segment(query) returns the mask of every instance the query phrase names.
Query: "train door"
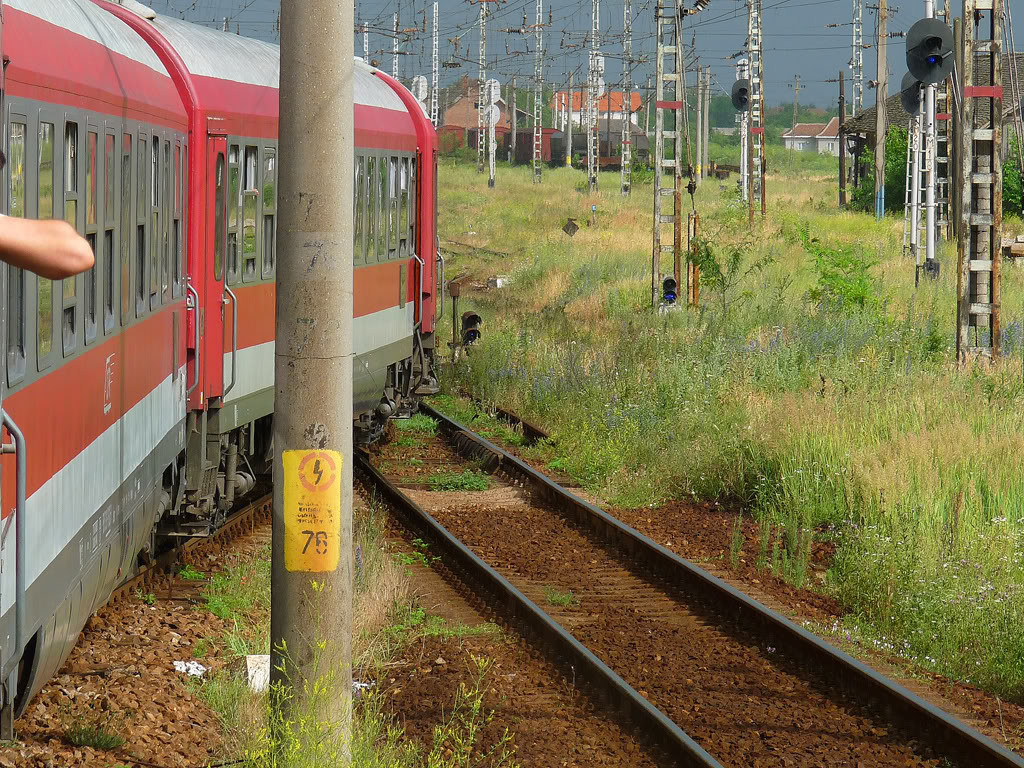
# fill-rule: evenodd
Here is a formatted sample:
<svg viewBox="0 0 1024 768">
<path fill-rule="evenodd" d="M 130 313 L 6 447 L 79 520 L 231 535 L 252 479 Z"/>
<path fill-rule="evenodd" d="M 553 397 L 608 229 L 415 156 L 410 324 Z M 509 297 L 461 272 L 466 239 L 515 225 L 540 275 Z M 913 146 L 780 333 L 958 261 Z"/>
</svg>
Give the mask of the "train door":
<svg viewBox="0 0 1024 768">
<path fill-rule="evenodd" d="M 223 392 L 224 284 L 227 243 L 228 166 L 226 134 L 209 130 L 207 142 L 208 213 L 207 221 L 212 223 L 212 227 L 208 227 L 206 252 L 212 254 L 212 258 L 202 259 L 199 267 L 204 273 L 201 283 L 202 298 L 200 303 L 203 318 L 202 343 L 202 399 L 206 401 L 221 397 Z"/>
</svg>

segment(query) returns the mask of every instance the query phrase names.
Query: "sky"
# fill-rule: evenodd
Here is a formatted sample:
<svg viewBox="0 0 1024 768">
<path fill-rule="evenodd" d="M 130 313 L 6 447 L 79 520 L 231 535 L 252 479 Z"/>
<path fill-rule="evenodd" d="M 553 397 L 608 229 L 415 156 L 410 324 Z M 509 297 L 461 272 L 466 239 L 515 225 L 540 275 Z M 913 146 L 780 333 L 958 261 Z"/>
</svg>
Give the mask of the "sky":
<svg viewBox="0 0 1024 768">
<path fill-rule="evenodd" d="M 800 103 L 833 106 L 838 98 L 838 72 L 846 71 L 848 103 L 852 97 L 852 0 L 762 0 L 765 94 L 768 105 L 793 104 L 795 76 L 800 75 Z M 404 81 L 419 73 L 430 79 L 432 0 L 356 0 L 356 23 L 368 25 L 370 58 L 377 58 L 384 70 L 391 71 L 393 14 L 399 12 L 403 54 L 399 58 L 399 75 Z M 725 93 L 735 78 L 735 54 L 741 51 L 746 41 L 746 5 L 740 0 L 712 0 L 701 13 L 687 18 L 683 41 L 695 51 L 699 65 L 712 68 L 715 87 Z M 578 88 L 586 73 L 593 0 L 546 0 L 544 4 L 545 37 L 545 82 L 564 88 L 572 71 Z M 536 0 L 497 0 L 488 22 L 488 74 L 504 84 L 515 75 L 521 88 L 533 76 L 535 36 L 505 31 L 536 21 Z M 281 0 L 144 0 L 154 11 L 221 28 L 227 18 L 230 31 L 276 43 Z M 454 65 L 440 69 L 441 86 L 449 85 L 464 74 L 477 77 L 479 7 L 465 0 L 439 0 L 440 60 Z M 633 0 L 633 80 L 641 87 L 653 73 L 656 44 L 653 19 L 656 0 Z M 612 89 L 620 86 L 623 67 L 623 0 L 600 0 L 601 47 L 606 59 L 606 80 Z M 866 83 L 876 78 L 875 11 L 868 9 L 875 2 L 864 0 L 864 56 L 864 106 L 874 104 L 874 93 Z M 905 32 L 923 13 L 923 0 L 897 1 L 895 14 L 890 7 L 889 33 Z M 889 93 L 893 93 L 906 70 L 904 40 L 896 37 L 888 42 Z M 1015 38 L 1018 50 L 1024 49 L 1024 32 L 1017 28 Z M 362 34 L 356 35 L 356 55 L 363 55 Z M 956 14 L 962 3 L 950 0 Z"/>
</svg>

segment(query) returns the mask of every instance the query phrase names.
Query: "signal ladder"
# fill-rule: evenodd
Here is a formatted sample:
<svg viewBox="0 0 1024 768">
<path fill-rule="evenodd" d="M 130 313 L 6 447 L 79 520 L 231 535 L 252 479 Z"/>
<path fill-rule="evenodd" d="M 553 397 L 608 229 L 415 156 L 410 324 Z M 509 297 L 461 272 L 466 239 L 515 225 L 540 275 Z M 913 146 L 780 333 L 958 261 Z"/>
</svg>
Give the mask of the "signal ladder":
<svg viewBox="0 0 1024 768">
<path fill-rule="evenodd" d="M 683 100 L 684 75 L 681 26 L 679 11 L 674 0 L 658 0 L 656 11 L 657 28 L 655 157 L 654 168 L 654 214 L 652 260 L 652 306 L 657 307 L 659 303 L 659 290 L 662 280 L 662 255 L 670 252 L 673 256 L 673 274 L 678 287 L 681 276 L 682 236 L 685 219 L 682 209 L 683 138 L 685 134 Z"/>
<path fill-rule="evenodd" d="M 999 159 L 1003 88 L 999 77 L 1002 40 L 1003 0 L 964 0 L 963 18 L 977 22 L 963 24 L 964 51 L 958 63 L 962 70 L 962 126 L 957 156 L 962 180 L 958 232 L 958 298 L 957 359 L 962 363 L 973 357 L 999 358 L 1000 350 L 1000 266 L 1002 211 L 1002 165 Z"/>
<path fill-rule="evenodd" d="M 765 212 L 763 188 L 764 178 L 763 170 L 764 156 L 763 87 L 763 79 L 760 0 L 749 0 L 748 25 L 749 68 L 751 88 L 750 97 L 750 148 L 753 171 L 750 182 L 751 193 L 750 206 L 752 212 L 758 200 L 760 201 L 762 216 Z"/>
</svg>

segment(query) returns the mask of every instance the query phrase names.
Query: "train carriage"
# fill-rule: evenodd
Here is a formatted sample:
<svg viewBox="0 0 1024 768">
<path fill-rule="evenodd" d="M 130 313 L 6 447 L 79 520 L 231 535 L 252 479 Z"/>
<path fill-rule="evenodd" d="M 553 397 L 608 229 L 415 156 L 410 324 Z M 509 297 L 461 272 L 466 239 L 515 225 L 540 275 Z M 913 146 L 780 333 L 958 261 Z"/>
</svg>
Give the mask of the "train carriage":
<svg viewBox="0 0 1024 768">
<path fill-rule="evenodd" d="M 272 446 L 277 180 L 281 161 L 277 138 L 279 56 L 276 46 L 158 16 L 130 0 L 1 0 L 3 56 L 9 60 L 2 92 L 7 167 L 0 206 L 9 216 L 65 217 L 92 243 L 97 263 L 88 273 L 56 283 L 4 267 L 2 407 L 19 455 L 3 458 L 0 530 L 0 697 L 8 723 L 68 655 L 89 615 L 156 550 L 177 537 L 206 535 L 271 466 Z M 437 390 L 432 370 L 436 274 L 436 135 L 419 106 L 400 84 L 358 60 L 355 73 L 354 408 L 360 440 L 373 440 L 395 413 L 408 412 L 415 395 Z M 346 139 L 310 126 L 310 134 L 330 147 Z"/>
</svg>

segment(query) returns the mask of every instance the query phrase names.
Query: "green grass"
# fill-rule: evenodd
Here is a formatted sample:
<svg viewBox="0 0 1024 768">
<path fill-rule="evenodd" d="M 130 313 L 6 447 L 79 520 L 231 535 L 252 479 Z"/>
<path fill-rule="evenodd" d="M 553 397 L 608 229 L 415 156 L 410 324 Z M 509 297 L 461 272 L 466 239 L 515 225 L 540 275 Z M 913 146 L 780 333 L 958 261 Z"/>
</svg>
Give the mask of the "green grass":
<svg viewBox="0 0 1024 768">
<path fill-rule="evenodd" d="M 579 601 L 571 589 L 563 592 L 551 587 L 545 587 L 544 592 L 546 603 L 561 607 L 575 607 L 579 605 Z"/>
<path fill-rule="evenodd" d="M 650 311 L 650 185 L 636 185 L 631 199 L 620 198 L 616 174 L 602 174 L 600 194 L 577 193 L 578 170 L 546 170 L 539 188 L 526 169 L 503 169 L 492 191 L 471 167 L 443 165 L 440 188 L 440 236 L 511 254 L 500 258 L 481 251 L 447 256 L 449 272 L 479 282 L 498 272 L 512 276 L 508 289 L 463 293 L 459 311 L 474 309 L 484 317 L 483 339 L 460 365 L 443 370 L 445 392 L 469 391 L 486 402 L 498 402 L 548 429 L 554 438 L 545 462 L 608 502 L 633 508 L 676 498 L 737 499 L 765 532 L 760 562 L 797 584 L 806 582 L 812 540 L 831 540 L 838 548 L 823 588 L 839 598 L 862 635 L 932 669 L 1024 702 L 1024 478 L 1011 458 L 1024 453 L 1024 386 L 1020 380 L 1024 342 L 1024 272 L 1010 265 L 1003 269 L 1003 362 L 960 370 L 951 365 L 955 325 L 955 245 L 940 242 L 941 278 L 914 287 L 913 267 L 902 254 L 902 220 L 837 210 L 832 157 L 771 158 L 768 166 L 787 173 L 768 177 L 769 216 L 749 231 L 746 210 L 730 182 L 705 181 L 697 192 L 706 259 L 700 309 L 657 314 Z M 559 230 L 569 216 L 585 223 L 596 204 L 600 223 L 569 238 Z M 1006 231 L 1024 232 L 1019 219 L 1007 219 Z"/>
<path fill-rule="evenodd" d="M 444 472 L 431 475 L 426 479 L 432 491 L 486 491 L 490 486 L 489 476 L 483 472 L 471 470 L 466 470 L 460 473 L 452 472 Z"/>
<path fill-rule="evenodd" d="M 64 739 L 71 745 L 79 747 L 88 747 L 105 751 L 116 750 L 125 744 L 125 737 L 120 733 L 125 723 L 118 721 L 122 716 L 110 711 L 102 711 L 90 706 L 73 710 L 70 704 L 62 709 L 60 717 L 62 725 Z"/>
<path fill-rule="evenodd" d="M 203 581 L 206 579 L 206 575 L 202 572 L 195 569 L 193 565 L 187 564 L 178 571 L 178 576 L 184 580 L 197 581 Z"/>
<path fill-rule="evenodd" d="M 437 428 L 437 423 L 432 419 L 424 414 L 417 413 L 406 419 L 398 419 L 393 422 L 399 431 L 405 431 L 427 435 L 432 435 L 436 434 Z"/>
</svg>

